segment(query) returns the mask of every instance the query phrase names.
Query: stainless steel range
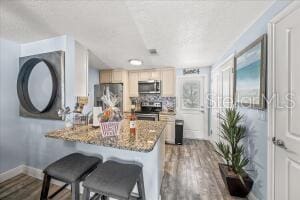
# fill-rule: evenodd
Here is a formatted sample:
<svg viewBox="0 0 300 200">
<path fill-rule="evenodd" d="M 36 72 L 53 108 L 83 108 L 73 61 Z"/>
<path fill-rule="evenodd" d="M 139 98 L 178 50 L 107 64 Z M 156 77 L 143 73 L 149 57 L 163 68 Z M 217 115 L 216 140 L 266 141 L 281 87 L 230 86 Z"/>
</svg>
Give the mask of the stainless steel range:
<svg viewBox="0 0 300 200">
<path fill-rule="evenodd" d="M 137 119 L 140 120 L 146 120 L 155 121 L 159 121 L 159 113 L 162 109 L 162 102 L 142 102 L 141 105 L 141 111 L 137 111 L 136 114 Z"/>
</svg>

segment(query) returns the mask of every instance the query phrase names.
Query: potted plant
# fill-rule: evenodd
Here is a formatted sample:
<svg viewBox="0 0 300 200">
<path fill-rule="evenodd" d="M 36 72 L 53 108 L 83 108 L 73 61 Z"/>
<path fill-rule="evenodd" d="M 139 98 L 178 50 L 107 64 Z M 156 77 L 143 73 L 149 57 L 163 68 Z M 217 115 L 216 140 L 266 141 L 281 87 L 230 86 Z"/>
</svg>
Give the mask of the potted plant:
<svg viewBox="0 0 300 200">
<path fill-rule="evenodd" d="M 221 141 L 215 143 L 217 148 L 216 152 L 225 160 L 226 164 L 219 163 L 219 167 L 224 183 L 226 184 L 229 191 L 230 195 L 240 197 L 246 197 L 252 188 L 253 184 L 253 181 L 244 170 L 244 167 L 248 164 L 249 160 L 244 156 L 245 152 L 244 146 L 239 142 L 246 137 L 246 127 L 241 125 L 241 121 L 243 117 L 235 108 L 227 108 L 224 114 L 221 118 L 221 134 L 220 132 Z"/>
</svg>

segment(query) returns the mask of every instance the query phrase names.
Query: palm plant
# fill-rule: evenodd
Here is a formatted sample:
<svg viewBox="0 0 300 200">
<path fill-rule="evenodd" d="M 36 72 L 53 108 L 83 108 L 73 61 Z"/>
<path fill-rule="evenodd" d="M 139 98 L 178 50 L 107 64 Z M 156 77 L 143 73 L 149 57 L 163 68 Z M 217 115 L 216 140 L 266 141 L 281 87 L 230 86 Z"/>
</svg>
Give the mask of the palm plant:
<svg viewBox="0 0 300 200">
<path fill-rule="evenodd" d="M 233 171 L 240 179 L 243 182 L 242 178 L 245 174 L 243 168 L 247 165 L 249 161 L 244 155 L 245 151 L 244 146 L 239 142 L 246 137 L 246 127 L 241 125 L 241 121 L 243 117 L 235 108 L 226 108 L 224 115 L 220 117 L 222 122 L 221 125 L 221 130 L 220 137 L 224 140 L 222 141 L 216 142 L 217 149 L 216 151 L 220 156 L 224 158 L 229 171 Z"/>
</svg>

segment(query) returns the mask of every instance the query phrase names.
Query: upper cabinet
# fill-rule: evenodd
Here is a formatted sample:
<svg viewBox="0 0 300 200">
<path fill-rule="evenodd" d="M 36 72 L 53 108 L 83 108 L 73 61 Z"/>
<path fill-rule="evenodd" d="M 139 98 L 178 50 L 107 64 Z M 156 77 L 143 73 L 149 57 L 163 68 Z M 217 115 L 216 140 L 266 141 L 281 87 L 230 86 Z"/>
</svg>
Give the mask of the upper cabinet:
<svg viewBox="0 0 300 200">
<path fill-rule="evenodd" d="M 151 80 L 152 73 L 150 72 L 152 71 L 146 70 L 142 71 L 140 71 L 139 74 L 139 79 L 140 81 L 144 81 Z"/>
<path fill-rule="evenodd" d="M 168 97 L 175 97 L 176 95 L 176 73 L 175 69 L 165 69 L 161 70 L 161 80 L 162 84 L 161 89 L 162 91 L 161 96 Z"/>
<path fill-rule="evenodd" d="M 165 69 L 140 70 L 133 71 L 119 70 L 100 70 L 100 83 L 123 83 L 125 92 L 128 97 L 139 97 L 138 88 L 138 81 L 157 80 L 161 80 L 161 96 L 168 97 L 176 97 L 176 72 L 174 68 L 167 68 Z"/>
<path fill-rule="evenodd" d="M 161 74 L 160 70 L 155 70 L 156 69 L 152 70 L 143 70 L 139 72 L 139 79 L 140 81 L 155 80 L 161 80 Z"/>
<path fill-rule="evenodd" d="M 137 97 L 139 96 L 138 89 L 138 84 L 140 73 L 137 71 L 131 71 L 128 73 L 129 91 L 129 97 Z"/>
<path fill-rule="evenodd" d="M 111 83 L 112 79 L 112 71 L 110 70 L 101 70 L 100 73 L 100 83 Z"/>
<path fill-rule="evenodd" d="M 159 70 L 152 70 L 151 73 L 151 79 L 154 80 L 161 80 L 161 71 Z"/>
<path fill-rule="evenodd" d="M 123 70 L 101 70 L 100 73 L 100 83 L 124 83 L 125 79 L 127 79 L 127 71 Z"/>
<path fill-rule="evenodd" d="M 112 77 L 111 82 L 114 83 L 123 83 L 124 81 L 124 75 L 125 71 L 123 70 L 113 70 L 112 73 Z"/>
<path fill-rule="evenodd" d="M 176 72 L 174 68 L 168 68 L 164 69 L 145 70 L 135 71 L 130 71 L 129 74 L 129 96 L 132 97 L 137 97 L 139 96 L 138 89 L 138 81 L 156 80 L 160 80 L 161 82 L 161 96 L 166 97 L 175 97 L 176 95 Z"/>
</svg>

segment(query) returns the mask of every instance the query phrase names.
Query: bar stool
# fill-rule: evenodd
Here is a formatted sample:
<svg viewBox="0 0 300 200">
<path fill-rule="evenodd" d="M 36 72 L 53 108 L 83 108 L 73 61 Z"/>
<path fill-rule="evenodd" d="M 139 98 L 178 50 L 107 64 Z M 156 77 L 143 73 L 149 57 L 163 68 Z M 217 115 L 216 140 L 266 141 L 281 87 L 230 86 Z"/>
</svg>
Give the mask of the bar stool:
<svg viewBox="0 0 300 200">
<path fill-rule="evenodd" d="M 102 163 L 102 159 L 96 157 L 88 156 L 78 153 L 73 153 L 66 156 L 56 161 L 45 168 L 44 173 L 44 177 L 40 200 L 44 200 L 51 199 L 55 196 L 70 184 L 71 186 L 72 200 L 79 200 L 80 196 L 79 187 L 79 183 L 90 173 L 96 168 L 99 163 Z M 51 178 L 67 183 L 59 189 L 50 196 L 48 196 L 49 189 L 50 185 Z"/>
<path fill-rule="evenodd" d="M 83 200 L 90 200 L 90 192 L 93 192 L 102 195 L 102 199 L 106 199 L 109 197 L 115 198 L 121 200 L 128 200 L 135 197 L 131 195 L 135 185 L 137 183 L 138 190 L 139 196 L 137 199 L 145 200 L 145 192 L 144 187 L 142 167 L 135 164 L 126 164 L 110 160 L 100 165 L 87 177 L 83 183 L 84 191 Z"/>
</svg>

